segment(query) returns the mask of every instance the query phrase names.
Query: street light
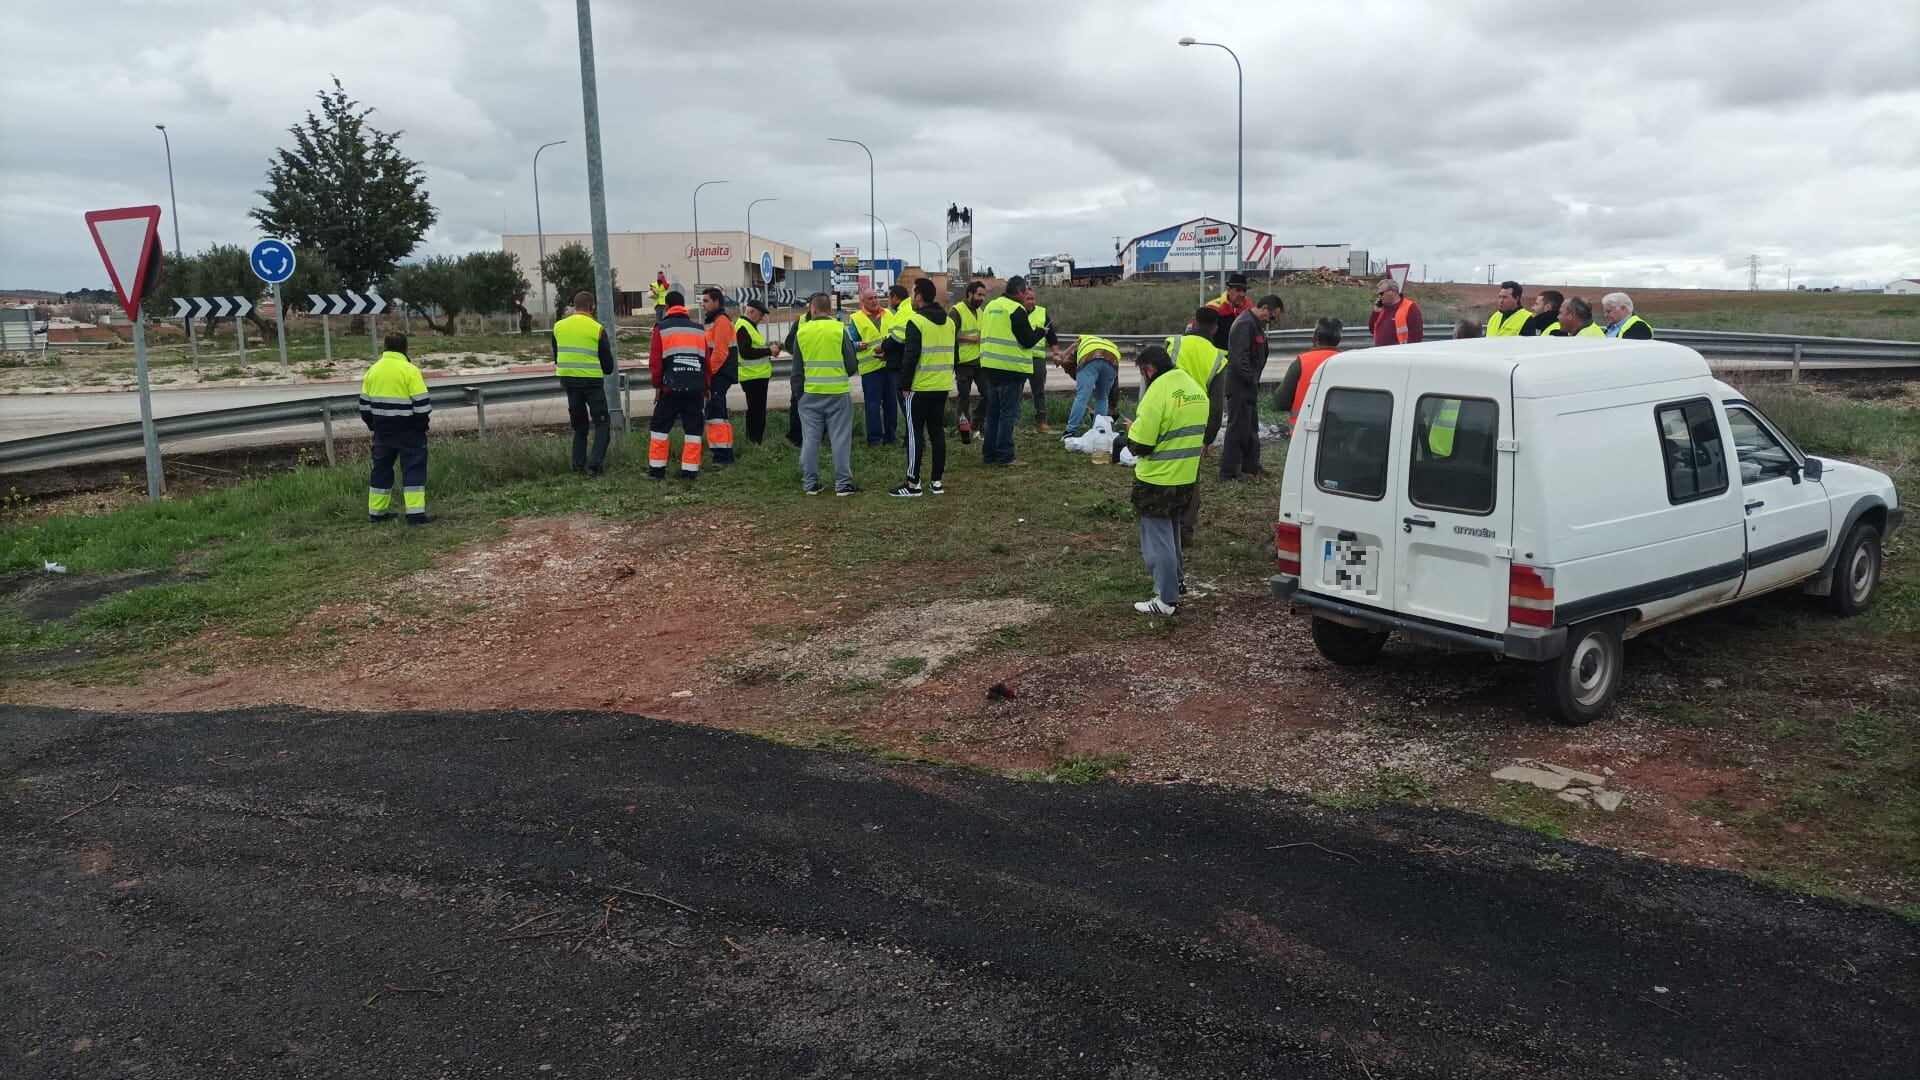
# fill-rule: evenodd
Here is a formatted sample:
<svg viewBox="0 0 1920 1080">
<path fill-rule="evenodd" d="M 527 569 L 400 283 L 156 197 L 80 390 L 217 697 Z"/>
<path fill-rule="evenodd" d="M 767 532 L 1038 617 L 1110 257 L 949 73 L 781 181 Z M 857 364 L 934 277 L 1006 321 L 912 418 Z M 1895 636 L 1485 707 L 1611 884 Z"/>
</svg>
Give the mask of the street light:
<svg viewBox="0 0 1920 1080">
<path fill-rule="evenodd" d="M 1236 268 L 1244 270 L 1244 72 L 1238 57 L 1231 48 L 1221 43 L 1198 41 L 1191 37 L 1182 37 L 1177 43 L 1184 48 L 1196 45 L 1221 48 L 1232 57 L 1236 66 L 1238 85 L 1237 151 L 1236 251 Z"/>
<path fill-rule="evenodd" d="M 890 231 L 884 221 L 869 212 L 869 217 L 880 225 L 885 239 L 885 261 L 891 263 Z M 876 263 L 876 273 L 874 279 L 875 289 L 877 293 L 878 273 L 878 263 Z"/>
<path fill-rule="evenodd" d="M 870 207 L 867 215 L 878 221 L 874 215 L 876 207 L 875 199 L 874 166 L 873 156 L 870 149 L 864 143 L 857 140 L 829 137 L 828 141 L 847 143 L 858 146 L 866 152 L 869 159 L 869 181 Z M 870 223 L 870 233 L 869 256 L 873 258 L 876 248 L 873 227 Z M 872 284 L 878 285 L 878 264 L 876 261 Z"/>
<path fill-rule="evenodd" d="M 177 197 L 175 193 L 173 172 L 171 162 L 170 141 L 165 124 L 155 124 L 156 129 L 162 133 L 165 146 L 170 198 L 175 236 L 175 250 L 177 258 L 184 260 L 184 252 L 181 246 L 179 218 L 177 207 Z M 197 360 L 197 335 L 195 330 L 193 317 L 189 314 L 186 318 L 190 347 L 190 355 Z"/>
<path fill-rule="evenodd" d="M 747 253 L 749 258 L 752 258 L 753 236 L 751 226 L 752 206 L 765 202 L 778 201 L 777 197 L 764 197 L 749 201 L 746 210 L 746 242 L 749 249 Z M 771 306 L 771 281 L 763 281 L 763 285 L 768 291 L 767 301 Z"/>
<path fill-rule="evenodd" d="M 698 215 L 698 195 L 700 190 L 706 186 L 729 183 L 729 180 L 710 180 L 696 185 L 693 194 L 694 255 L 696 265 L 695 280 L 692 285 L 697 290 L 701 283 L 700 279 L 702 275 Z"/>
<path fill-rule="evenodd" d="M 564 144 L 566 139 L 543 144 L 537 148 L 533 160 L 533 182 L 536 211 L 536 226 L 539 260 L 539 273 L 543 319 L 550 326 L 552 321 L 547 293 L 548 286 L 544 274 L 545 249 L 538 180 L 538 163 L 541 152 L 548 148 Z"/>
<path fill-rule="evenodd" d="M 926 270 L 924 262 L 924 246 L 919 234 L 910 228 L 903 226 L 903 231 L 907 232 L 915 238 L 916 242 L 916 258 L 917 264 L 924 274 Z"/>
</svg>

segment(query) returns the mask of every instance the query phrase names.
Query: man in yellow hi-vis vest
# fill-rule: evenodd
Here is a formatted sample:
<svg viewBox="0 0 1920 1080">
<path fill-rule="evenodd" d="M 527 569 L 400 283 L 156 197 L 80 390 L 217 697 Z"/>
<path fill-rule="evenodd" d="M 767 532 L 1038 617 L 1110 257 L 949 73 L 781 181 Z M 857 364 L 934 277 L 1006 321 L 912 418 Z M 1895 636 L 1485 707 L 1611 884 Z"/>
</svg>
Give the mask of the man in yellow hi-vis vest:
<svg viewBox="0 0 1920 1080">
<path fill-rule="evenodd" d="M 602 474 L 609 441 L 609 409 L 603 378 L 614 371 L 615 361 L 608 333 L 596 319 L 594 294 L 583 290 L 573 297 L 573 313 L 555 323 L 551 332 L 556 373 L 566 394 L 570 427 L 573 431 L 572 470 L 576 473 Z M 590 456 L 588 452 L 589 417 L 593 436 Z"/>
<path fill-rule="evenodd" d="M 1182 584 L 1182 547 L 1178 520 L 1191 500 L 1196 483 L 1209 412 L 1208 392 L 1171 359 L 1166 349 L 1156 345 L 1143 349 L 1137 360 L 1142 382 L 1141 400 L 1134 422 L 1127 431 L 1128 447 L 1136 458 L 1132 504 L 1140 516 L 1140 537 L 1143 559 L 1156 587 L 1154 596 L 1133 606 L 1141 614 L 1172 616 L 1176 611 Z"/>
<path fill-rule="evenodd" d="M 922 492 L 922 461 L 931 448 L 930 491 L 936 495 L 944 494 L 945 440 L 945 413 L 947 397 L 953 388 L 957 327 L 937 300 L 937 290 L 931 278 L 921 277 L 915 281 L 909 309 L 905 316 L 900 379 L 905 387 L 906 434 L 909 463 L 905 483 L 889 492 L 896 497 L 918 497 Z"/>
<path fill-rule="evenodd" d="M 420 372 L 409 360 L 407 336 L 397 333 L 385 335 L 383 355 L 364 375 L 359 401 L 360 414 L 372 434 L 372 463 L 368 493 L 369 522 L 379 523 L 393 520 L 392 495 L 396 461 L 400 467 L 405 518 L 409 525 L 422 525 L 435 520 L 426 512 L 427 438 L 433 404 Z"/>
<path fill-rule="evenodd" d="M 832 317 L 832 297 L 820 292 L 810 299 L 807 319 L 797 327 L 795 364 L 803 391 L 792 408 L 803 432 L 800 459 L 804 493 L 813 497 L 823 491 L 818 472 L 820 443 L 830 443 L 835 475 L 835 495 L 848 496 L 855 494 L 851 465 L 852 417 L 851 380 L 859 368 L 855 343 L 847 328 Z"/>
</svg>

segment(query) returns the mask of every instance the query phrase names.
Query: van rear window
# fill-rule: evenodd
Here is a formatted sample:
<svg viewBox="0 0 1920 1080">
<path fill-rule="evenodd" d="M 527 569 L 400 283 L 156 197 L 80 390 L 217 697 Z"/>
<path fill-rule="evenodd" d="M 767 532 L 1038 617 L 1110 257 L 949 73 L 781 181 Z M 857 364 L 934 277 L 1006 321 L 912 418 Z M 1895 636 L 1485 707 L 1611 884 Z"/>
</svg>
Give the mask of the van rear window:
<svg viewBox="0 0 1920 1080">
<path fill-rule="evenodd" d="M 1491 400 L 1425 394 L 1417 401 L 1409 473 L 1409 498 L 1417 506 L 1478 515 L 1490 513 L 1495 506 L 1498 406 Z"/>
<path fill-rule="evenodd" d="M 1724 445 L 1713 405 L 1706 398 L 1656 406 L 1656 421 L 1661 444 L 1670 502 L 1677 504 L 1718 495 L 1728 490 L 1728 475 Z"/>
<path fill-rule="evenodd" d="M 1316 465 L 1316 484 L 1323 491 L 1372 500 L 1383 498 L 1388 472 L 1393 399 L 1388 391 L 1336 388 L 1325 394 Z"/>
</svg>

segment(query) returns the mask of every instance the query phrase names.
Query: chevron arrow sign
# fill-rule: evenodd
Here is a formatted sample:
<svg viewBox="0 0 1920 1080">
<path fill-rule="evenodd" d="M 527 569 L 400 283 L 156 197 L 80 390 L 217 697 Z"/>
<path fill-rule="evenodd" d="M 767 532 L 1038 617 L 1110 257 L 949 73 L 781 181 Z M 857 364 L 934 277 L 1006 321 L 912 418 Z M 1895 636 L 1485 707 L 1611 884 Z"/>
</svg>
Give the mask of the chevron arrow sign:
<svg viewBox="0 0 1920 1080">
<path fill-rule="evenodd" d="M 247 316 L 254 309 L 252 300 L 245 297 L 220 296 L 216 297 L 175 297 L 175 317 L 198 317 L 235 318 Z"/>
<path fill-rule="evenodd" d="M 388 306 L 387 301 L 375 291 L 371 290 L 365 294 L 349 291 L 337 294 L 308 294 L 310 305 L 309 315 L 377 315 L 385 312 Z"/>
</svg>

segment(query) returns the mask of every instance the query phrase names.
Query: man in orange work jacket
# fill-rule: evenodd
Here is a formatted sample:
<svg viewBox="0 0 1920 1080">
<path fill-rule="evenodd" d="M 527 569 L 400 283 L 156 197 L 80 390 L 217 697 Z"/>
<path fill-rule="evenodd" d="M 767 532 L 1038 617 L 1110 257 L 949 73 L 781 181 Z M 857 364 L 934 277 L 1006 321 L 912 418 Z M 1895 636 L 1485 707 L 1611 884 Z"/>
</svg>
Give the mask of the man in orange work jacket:
<svg viewBox="0 0 1920 1080">
<path fill-rule="evenodd" d="M 708 334 L 688 313 L 682 293 L 675 290 L 667 292 L 665 314 L 654 326 L 649 360 L 650 380 L 657 396 L 650 425 L 649 476 L 654 479 L 664 479 L 669 455 L 671 430 L 676 420 L 682 427 L 681 476 L 690 482 L 699 478 L 702 450 L 702 424 L 710 378 Z"/>
<path fill-rule="evenodd" d="M 724 295 L 718 288 L 708 287 L 703 291 L 702 304 L 708 344 L 709 391 L 704 410 L 706 446 L 716 466 L 734 463 L 733 432 L 726 400 L 729 389 L 738 382 L 738 354 L 734 322 L 724 311 Z"/>
<path fill-rule="evenodd" d="M 1290 410 L 1289 424 L 1296 421 L 1315 373 L 1329 359 L 1338 354 L 1343 328 L 1339 319 L 1324 317 L 1318 320 L 1313 332 L 1312 349 L 1299 355 L 1290 365 L 1275 395 L 1276 406 Z"/>
</svg>

